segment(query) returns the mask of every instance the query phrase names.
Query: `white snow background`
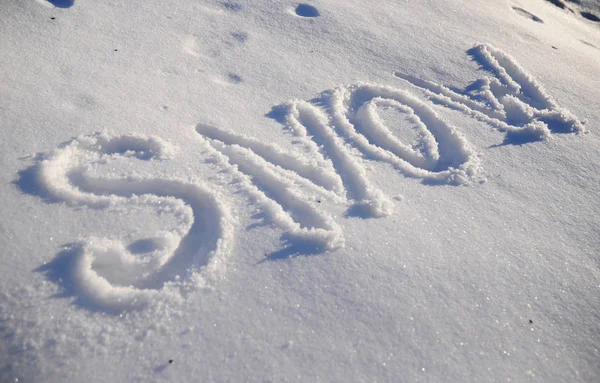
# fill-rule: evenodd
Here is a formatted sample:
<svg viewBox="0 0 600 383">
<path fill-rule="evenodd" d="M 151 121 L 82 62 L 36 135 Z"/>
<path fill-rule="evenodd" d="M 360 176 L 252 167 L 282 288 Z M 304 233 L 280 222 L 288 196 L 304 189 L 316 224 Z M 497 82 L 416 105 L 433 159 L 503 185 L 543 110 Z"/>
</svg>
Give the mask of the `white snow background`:
<svg viewBox="0 0 600 383">
<path fill-rule="evenodd" d="M 564 9 L 542 0 L 379 0 L 316 0 L 307 5 L 285 0 L 165 1 L 14 0 L 2 2 L 0 21 L 0 196 L 0 382 L 299 381 L 356 382 L 596 382 L 600 380 L 600 35 L 600 24 L 580 15 L 581 10 L 600 16 L 598 1 L 562 2 Z"/>
</svg>

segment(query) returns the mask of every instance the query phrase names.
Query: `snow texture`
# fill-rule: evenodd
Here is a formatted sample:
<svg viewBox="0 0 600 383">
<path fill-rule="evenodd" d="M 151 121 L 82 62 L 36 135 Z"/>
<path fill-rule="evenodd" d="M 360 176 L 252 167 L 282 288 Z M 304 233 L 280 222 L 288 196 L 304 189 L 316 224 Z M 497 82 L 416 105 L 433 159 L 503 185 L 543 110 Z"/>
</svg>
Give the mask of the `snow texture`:
<svg viewBox="0 0 600 383">
<path fill-rule="evenodd" d="M 600 141 L 596 122 L 600 120 L 600 4 L 594 0 L 463 1 L 459 0 L 397 1 L 320 0 L 302 4 L 283 0 L 174 2 L 149 1 L 115 2 L 30 0 L 3 2 L 0 47 L 1 181 L 0 382 L 241 381 L 600 382 L 600 235 Z"/>
</svg>

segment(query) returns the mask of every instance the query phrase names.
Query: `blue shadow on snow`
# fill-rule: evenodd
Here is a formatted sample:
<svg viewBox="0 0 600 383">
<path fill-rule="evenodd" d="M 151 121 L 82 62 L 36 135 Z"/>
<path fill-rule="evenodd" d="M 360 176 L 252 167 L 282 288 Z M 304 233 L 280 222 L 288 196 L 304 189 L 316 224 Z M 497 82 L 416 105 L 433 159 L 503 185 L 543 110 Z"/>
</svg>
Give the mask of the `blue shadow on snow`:
<svg viewBox="0 0 600 383">
<path fill-rule="evenodd" d="M 61 287 L 62 291 L 52 296 L 52 298 L 70 298 L 75 297 L 73 304 L 93 312 L 103 312 L 115 315 L 119 312 L 112 312 L 93 303 L 78 294 L 74 281 L 72 279 L 73 258 L 78 256 L 81 250 L 81 246 L 76 243 L 70 243 L 62 246 L 63 250 L 58 253 L 53 260 L 33 270 L 35 272 L 41 273 L 50 281 Z"/>
<path fill-rule="evenodd" d="M 74 5 L 74 0 L 46 0 L 53 5 L 58 8 L 68 8 Z"/>
<path fill-rule="evenodd" d="M 281 238 L 283 242 L 287 245 L 283 248 L 275 251 L 269 254 L 266 254 L 264 259 L 257 263 L 261 264 L 267 261 L 279 261 L 298 256 L 306 256 L 322 254 L 327 251 L 321 247 L 309 241 L 303 241 L 286 234 L 283 234 Z"/>
</svg>

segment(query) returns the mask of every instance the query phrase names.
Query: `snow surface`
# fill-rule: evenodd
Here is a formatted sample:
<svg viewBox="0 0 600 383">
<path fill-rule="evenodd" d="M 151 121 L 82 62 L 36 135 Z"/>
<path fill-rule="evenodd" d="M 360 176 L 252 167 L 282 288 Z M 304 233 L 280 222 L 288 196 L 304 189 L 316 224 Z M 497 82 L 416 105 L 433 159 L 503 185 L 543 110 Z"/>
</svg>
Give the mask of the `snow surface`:
<svg viewBox="0 0 600 383">
<path fill-rule="evenodd" d="M 0 382 L 232 381 L 600 382 L 600 135 L 600 24 L 580 12 L 600 15 L 598 1 L 557 1 L 533 0 L 487 1 L 451 0 L 403 1 L 316 0 L 306 4 L 282 0 L 228 1 L 104 1 L 23 0 L 3 2 L 0 35 L 1 206 Z"/>
</svg>

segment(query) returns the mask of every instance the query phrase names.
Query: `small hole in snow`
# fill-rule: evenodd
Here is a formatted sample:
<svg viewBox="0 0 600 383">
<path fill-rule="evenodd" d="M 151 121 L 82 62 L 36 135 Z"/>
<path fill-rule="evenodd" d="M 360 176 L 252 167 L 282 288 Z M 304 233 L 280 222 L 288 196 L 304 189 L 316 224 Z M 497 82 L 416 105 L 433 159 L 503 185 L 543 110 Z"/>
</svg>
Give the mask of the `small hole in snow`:
<svg viewBox="0 0 600 383">
<path fill-rule="evenodd" d="M 581 15 L 585 18 L 591 21 L 598 22 L 600 22 L 600 18 L 592 13 L 588 12 L 581 12 Z"/>
<path fill-rule="evenodd" d="M 231 83 L 236 84 L 238 84 L 242 82 L 243 81 L 241 77 L 238 75 L 234 73 L 230 73 L 229 72 L 228 77 Z"/>
<path fill-rule="evenodd" d="M 221 4 L 229 11 L 237 12 L 241 10 L 242 10 L 242 5 L 234 2 L 225 2 Z"/>
<path fill-rule="evenodd" d="M 306 4 L 302 3 L 297 6 L 295 11 L 298 16 L 310 18 L 311 17 L 319 17 L 320 15 L 319 11 L 315 7 L 308 4 Z"/>
<path fill-rule="evenodd" d="M 53 5 L 58 8 L 68 8 L 74 5 L 74 0 L 46 0 L 49 2 Z"/>
<path fill-rule="evenodd" d="M 545 0 L 547 1 L 558 7 L 562 9 L 565 9 L 566 7 L 564 3 L 560 0 Z"/>
</svg>

